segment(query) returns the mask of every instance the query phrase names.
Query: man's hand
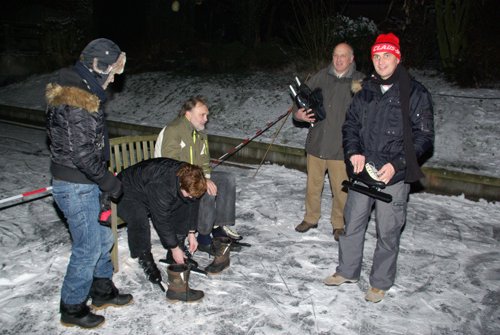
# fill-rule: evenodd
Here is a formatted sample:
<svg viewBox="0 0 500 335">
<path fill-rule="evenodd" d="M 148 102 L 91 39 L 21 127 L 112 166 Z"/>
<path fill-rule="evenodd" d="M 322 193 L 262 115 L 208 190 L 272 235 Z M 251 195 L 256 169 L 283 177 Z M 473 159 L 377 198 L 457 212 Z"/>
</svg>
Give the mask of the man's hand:
<svg viewBox="0 0 500 335">
<path fill-rule="evenodd" d="M 316 121 L 314 117 L 314 113 L 312 113 L 312 109 L 305 110 L 304 108 L 299 108 L 294 114 L 294 119 L 298 121 L 313 123 Z"/>
<path fill-rule="evenodd" d="M 365 156 L 363 155 L 357 154 L 350 156 L 350 161 L 353 167 L 353 172 L 356 174 L 360 173 L 364 169 L 365 163 Z"/>
<path fill-rule="evenodd" d="M 379 180 L 385 183 L 386 184 L 388 184 L 395 174 L 395 170 L 392 164 L 390 163 L 386 163 L 378 172 L 377 174 L 379 178 Z"/>
<path fill-rule="evenodd" d="M 175 262 L 175 263 L 179 264 L 183 264 L 186 262 L 184 261 L 185 257 L 186 257 L 184 252 L 181 248 L 177 246 L 177 247 L 171 249 L 172 255 Z"/>
<path fill-rule="evenodd" d="M 207 179 L 207 193 L 212 196 L 216 196 L 217 194 L 217 187 L 215 183 L 209 179 Z"/>
<path fill-rule="evenodd" d="M 188 249 L 191 254 L 195 254 L 193 253 L 197 250 L 198 244 L 197 239 L 195 235 L 195 234 L 190 232 L 188 235 L 188 241 L 189 249 Z"/>
</svg>

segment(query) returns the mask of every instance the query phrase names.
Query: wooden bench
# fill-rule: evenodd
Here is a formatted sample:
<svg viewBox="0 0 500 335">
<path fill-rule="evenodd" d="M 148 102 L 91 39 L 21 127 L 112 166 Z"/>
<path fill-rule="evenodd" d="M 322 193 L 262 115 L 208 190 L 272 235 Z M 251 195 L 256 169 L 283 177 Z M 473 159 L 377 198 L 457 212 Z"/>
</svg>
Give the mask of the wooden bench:
<svg viewBox="0 0 500 335">
<path fill-rule="evenodd" d="M 154 158 L 154 151 L 157 134 L 150 134 L 152 135 L 132 136 L 127 136 L 114 138 L 110 139 L 110 163 L 109 170 L 114 173 L 118 173 L 130 166 L 147 159 Z M 111 257 L 115 272 L 119 272 L 118 243 L 118 234 L 117 230 L 119 226 L 126 223 L 117 216 L 117 211 L 116 204 L 112 203 L 112 217 L 111 226 L 114 237 L 114 245 L 111 253 Z"/>
</svg>

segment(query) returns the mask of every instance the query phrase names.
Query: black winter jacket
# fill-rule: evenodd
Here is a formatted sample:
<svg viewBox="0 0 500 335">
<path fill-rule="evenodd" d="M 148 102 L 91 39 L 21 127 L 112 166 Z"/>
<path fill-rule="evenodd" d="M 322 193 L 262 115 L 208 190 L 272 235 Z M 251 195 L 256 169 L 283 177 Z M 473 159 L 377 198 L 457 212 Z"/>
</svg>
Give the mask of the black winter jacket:
<svg viewBox="0 0 500 335">
<path fill-rule="evenodd" d="M 186 235 L 188 231 L 196 229 L 196 222 L 195 217 L 186 220 L 183 216 L 197 215 L 198 203 L 198 199 L 188 199 L 183 197 L 180 188 L 177 172 L 181 166 L 187 163 L 167 158 L 158 158 L 142 161 L 120 172 L 117 177 L 121 180 L 123 188 L 123 200 L 127 199 L 139 203 L 146 208 L 152 220 L 154 226 L 161 240 L 166 242 L 165 248 L 174 248 L 179 244 L 176 235 Z M 123 210 L 128 210 L 120 208 L 123 203 L 130 203 L 129 201 L 125 202 L 120 201 L 118 204 L 118 215 Z M 176 214 L 176 210 L 183 207 L 187 209 L 185 212 Z M 183 217 L 178 220 L 177 219 L 181 213 Z"/>
<path fill-rule="evenodd" d="M 63 69 L 60 73 L 60 77 L 57 83 L 48 84 L 46 90 L 47 109 L 46 116 L 46 124 L 48 137 L 50 142 L 51 162 L 51 170 L 53 178 L 76 183 L 97 183 L 103 191 L 112 191 L 119 187 L 119 182 L 107 169 L 107 152 L 109 148 L 105 134 L 105 120 L 104 113 L 101 107 L 99 98 L 87 89 L 80 76 L 70 69 Z"/>
<path fill-rule="evenodd" d="M 400 100 L 399 84 L 395 83 L 386 93 L 382 95 L 380 86 L 369 80 L 363 84 L 363 89 L 354 96 L 342 128 L 344 153 L 348 167 L 352 167 L 348 159 L 355 154 L 363 154 L 366 158 L 366 162 L 373 162 L 378 170 L 389 161 L 394 167 L 396 172 L 389 184 L 393 184 L 405 179 L 406 163 L 404 152 L 404 147 L 402 115 Z M 414 147 L 418 158 L 433 147 L 434 139 L 433 112 L 431 95 L 420 83 L 412 79 L 410 89 L 410 115 Z"/>
</svg>

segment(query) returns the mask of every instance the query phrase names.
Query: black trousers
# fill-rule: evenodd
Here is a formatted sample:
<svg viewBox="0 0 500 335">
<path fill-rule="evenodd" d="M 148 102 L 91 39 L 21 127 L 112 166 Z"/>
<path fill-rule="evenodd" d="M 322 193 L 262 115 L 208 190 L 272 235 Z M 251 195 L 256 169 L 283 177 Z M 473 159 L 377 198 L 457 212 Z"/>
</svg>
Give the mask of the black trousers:
<svg viewBox="0 0 500 335">
<path fill-rule="evenodd" d="M 163 247 L 167 249 L 179 243 L 181 236 L 186 237 L 190 229 L 195 229 L 198 215 L 199 201 L 185 202 L 180 201 L 173 210 L 169 218 L 169 222 L 160 222 L 154 219 L 155 215 L 151 213 L 149 209 L 143 201 L 137 200 L 144 196 L 128 192 L 124 194 L 118 205 L 118 216 L 124 220 L 127 224 L 128 242 L 130 253 L 132 258 L 136 258 L 145 252 L 151 251 L 151 222 L 157 232 Z M 170 227 L 174 227 L 173 232 Z"/>
</svg>

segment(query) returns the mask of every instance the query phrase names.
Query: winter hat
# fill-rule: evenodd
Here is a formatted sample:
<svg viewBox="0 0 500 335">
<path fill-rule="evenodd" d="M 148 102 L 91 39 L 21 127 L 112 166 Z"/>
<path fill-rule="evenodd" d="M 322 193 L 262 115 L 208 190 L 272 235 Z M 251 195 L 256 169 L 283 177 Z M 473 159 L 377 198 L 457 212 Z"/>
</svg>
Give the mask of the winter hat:
<svg viewBox="0 0 500 335">
<path fill-rule="evenodd" d="M 373 57 L 374 54 L 380 52 L 385 52 L 390 53 L 397 57 L 400 61 L 401 55 L 399 41 L 398 37 L 392 33 L 386 34 L 381 34 L 377 37 L 375 42 L 371 49 L 371 56 Z"/>
<path fill-rule="evenodd" d="M 125 63 L 125 54 L 120 49 L 117 44 L 110 40 L 105 38 L 100 38 L 92 41 L 84 48 L 80 56 L 80 61 L 88 68 L 102 75 L 109 75 L 112 71 L 115 73 L 122 74 Z"/>
</svg>

